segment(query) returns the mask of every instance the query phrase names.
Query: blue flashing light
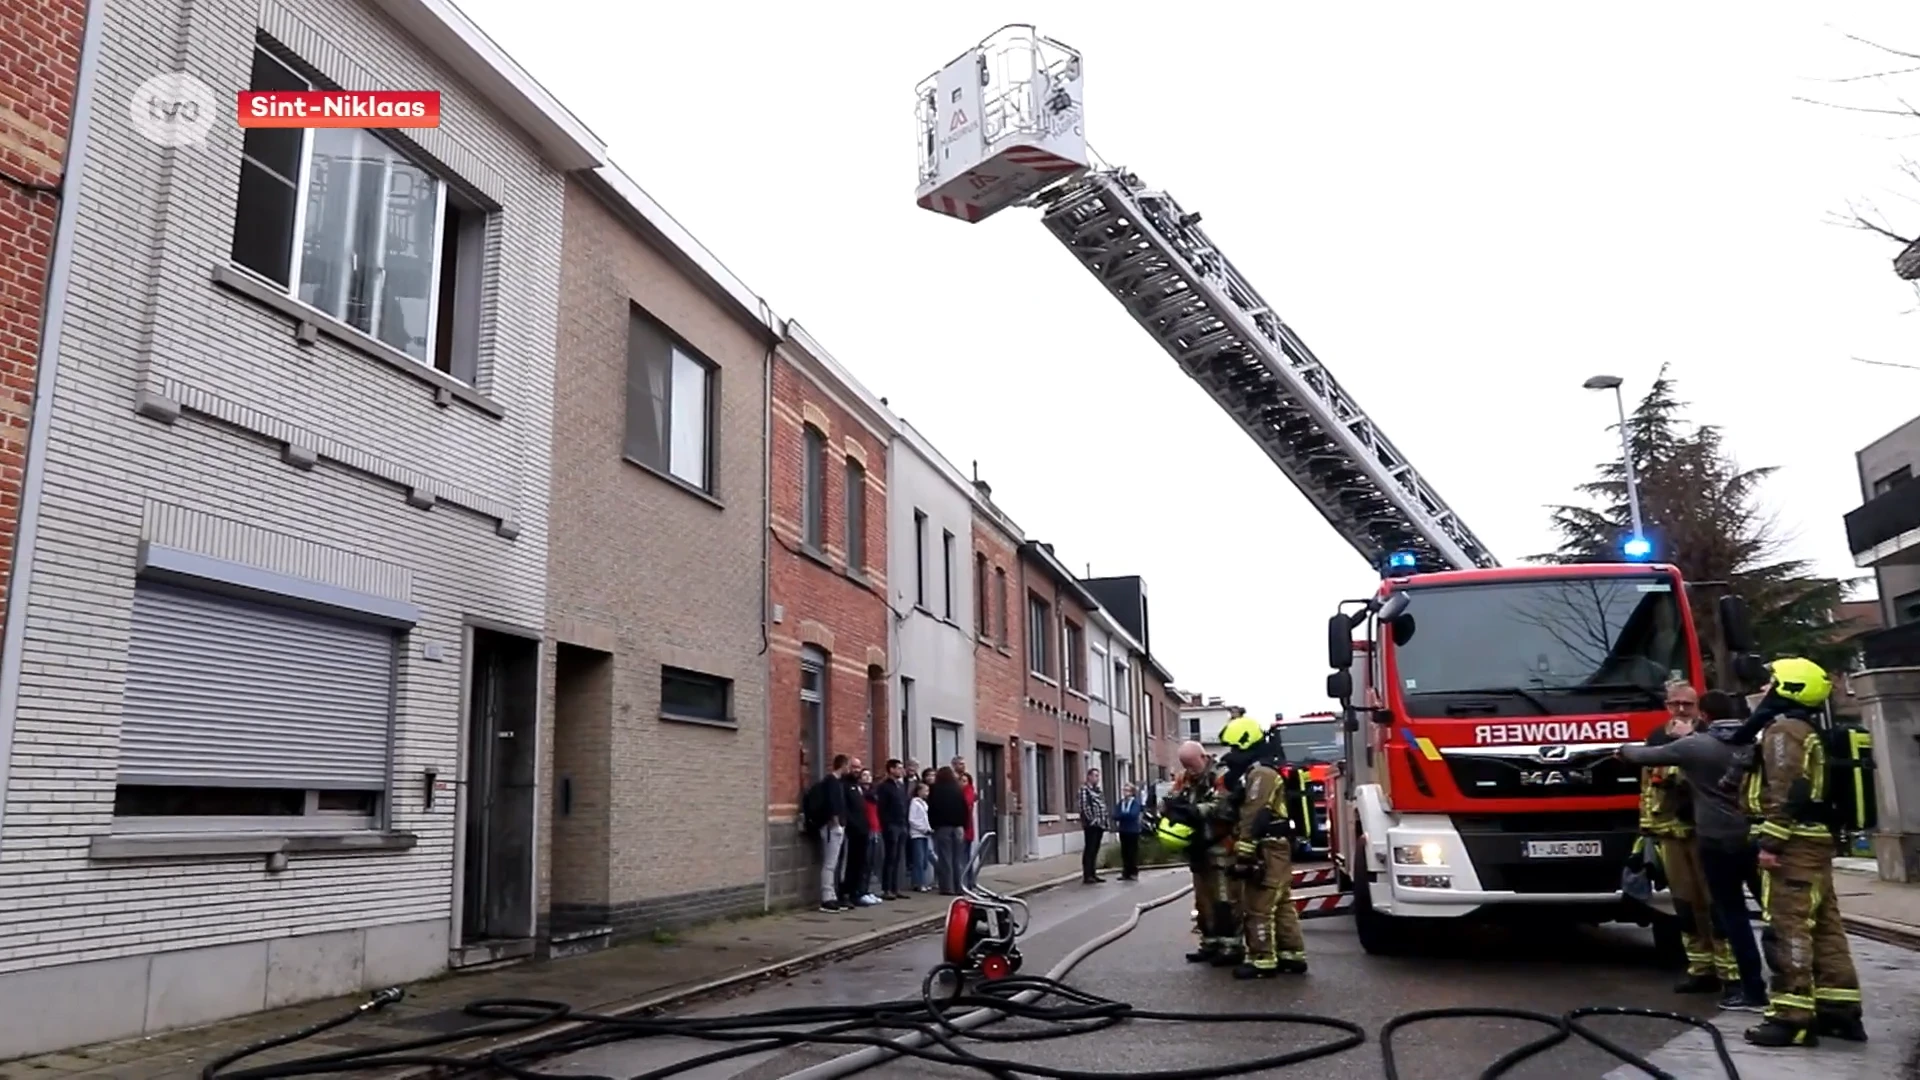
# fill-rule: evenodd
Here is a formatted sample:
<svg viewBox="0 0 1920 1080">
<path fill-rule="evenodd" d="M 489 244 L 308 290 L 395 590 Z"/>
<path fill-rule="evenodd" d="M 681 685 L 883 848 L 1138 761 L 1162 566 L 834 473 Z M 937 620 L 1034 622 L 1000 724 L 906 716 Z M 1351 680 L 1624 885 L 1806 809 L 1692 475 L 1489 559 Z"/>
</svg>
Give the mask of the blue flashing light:
<svg viewBox="0 0 1920 1080">
<path fill-rule="evenodd" d="M 1397 551 L 1390 554 L 1387 561 L 1388 570 L 1397 570 L 1412 571 L 1417 568 L 1417 559 L 1415 553 L 1408 551 Z"/>
<path fill-rule="evenodd" d="M 1622 549 L 1624 554 L 1628 559 L 1636 561 L 1643 560 L 1649 557 L 1652 552 L 1652 543 L 1642 536 L 1633 536 L 1624 541 Z"/>
</svg>

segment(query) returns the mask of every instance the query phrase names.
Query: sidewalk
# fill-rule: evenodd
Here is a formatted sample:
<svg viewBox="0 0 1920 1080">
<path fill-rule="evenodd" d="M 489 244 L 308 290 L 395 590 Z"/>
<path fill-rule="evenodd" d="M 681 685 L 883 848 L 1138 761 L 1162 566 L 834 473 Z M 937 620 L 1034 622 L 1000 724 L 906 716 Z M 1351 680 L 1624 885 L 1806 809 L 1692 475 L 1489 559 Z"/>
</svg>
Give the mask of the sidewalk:
<svg viewBox="0 0 1920 1080">
<path fill-rule="evenodd" d="M 1851 932 L 1911 950 L 1920 950 L 1920 885 L 1880 881 L 1876 863 L 1873 859 L 1843 858 L 1835 861 L 1835 888 L 1844 921 Z"/>
<path fill-rule="evenodd" d="M 284 1051 L 248 1059 L 241 1067 L 451 1032 L 484 1023 L 462 1014 L 462 1005 L 477 998 L 508 997 L 563 1001 L 581 1010 L 606 1012 L 716 993 L 881 947 L 932 929 L 944 919 L 948 898 L 918 893 L 904 900 L 836 914 L 805 909 L 712 924 L 660 941 L 641 941 L 577 957 L 525 963 L 410 985 L 402 1003 Z M 202 1028 L 72 1050 L 0 1064 L 0 1080 L 196 1080 L 206 1063 L 239 1047 L 339 1015 L 366 999 L 360 994 L 259 1013 Z M 1079 879 L 1079 852 L 1063 856 L 983 869 L 980 882 L 990 888 L 1022 895 Z"/>
</svg>

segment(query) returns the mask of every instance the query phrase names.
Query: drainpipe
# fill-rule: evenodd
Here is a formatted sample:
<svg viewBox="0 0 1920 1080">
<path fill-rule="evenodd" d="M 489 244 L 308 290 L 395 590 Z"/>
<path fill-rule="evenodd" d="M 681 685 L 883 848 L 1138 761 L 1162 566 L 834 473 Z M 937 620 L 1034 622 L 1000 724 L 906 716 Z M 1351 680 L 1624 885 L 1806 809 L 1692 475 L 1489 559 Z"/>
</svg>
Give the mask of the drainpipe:
<svg viewBox="0 0 1920 1080">
<path fill-rule="evenodd" d="M 770 646 L 771 591 L 770 584 L 771 546 L 772 438 L 772 398 L 774 363 L 779 341 L 785 337 L 786 323 L 776 318 L 770 308 L 762 300 L 761 317 L 776 340 L 768 346 L 763 366 L 762 410 L 763 416 L 763 502 L 760 516 L 761 562 L 761 630 L 762 642 L 758 656 L 769 658 L 763 665 L 764 684 L 763 697 L 763 733 L 767 743 L 762 767 L 763 807 L 770 803 L 771 783 L 772 714 L 773 710 Z M 765 841 L 766 823 L 763 815 L 763 908 L 771 909 L 774 895 L 772 843 Z"/>
<path fill-rule="evenodd" d="M 4 814 L 19 698 L 23 648 L 45 470 L 46 453 L 70 281 L 81 183 L 91 136 L 90 112 L 95 93 L 105 0 L 93 0 L 88 5 L 82 40 L 67 151 L 57 189 L 60 199 L 43 314 L 30 429 L 3 640 L 0 644 L 0 836 L 4 836 Z"/>
</svg>

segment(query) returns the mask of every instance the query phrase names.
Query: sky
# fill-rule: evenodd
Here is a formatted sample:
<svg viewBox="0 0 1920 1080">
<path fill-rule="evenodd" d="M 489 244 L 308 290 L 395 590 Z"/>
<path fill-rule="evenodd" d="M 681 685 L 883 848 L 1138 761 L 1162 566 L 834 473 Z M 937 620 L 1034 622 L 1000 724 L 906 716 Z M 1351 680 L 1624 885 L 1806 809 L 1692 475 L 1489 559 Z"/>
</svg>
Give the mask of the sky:
<svg viewBox="0 0 1920 1080">
<path fill-rule="evenodd" d="M 1475 533 L 1507 564 L 1553 547 L 1546 511 L 1619 451 L 1612 396 L 1580 388 L 1595 373 L 1623 377 L 1631 406 L 1665 365 L 1694 419 L 1721 425 L 1740 463 L 1780 467 L 1763 494 L 1794 554 L 1829 574 L 1854 575 L 1841 518 L 1861 502 L 1854 451 L 1920 412 L 1920 298 L 1889 269 L 1899 245 L 1834 223 L 1854 203 L 1920 233 L 1920 185 L 1898 171 L 1905 154 L 1920 158 L 1920 123 L 1834 107 L 1920 102 L 1920 72 L 1856 78 L 1920 65 L 1847 38 L 1849 34 L 1920 53 L 1920 9 L 1909 3 L 1589 5 L 1519 3 L 1326 5 L 1005 3 L 915 5 L 618 5 L 586 0 L 460 0 L 460 7 L 608 142 L 613 158 L 782 316 L 795 320 L 966 472 L 975 465 L 1009 515 L 1079 572 L 1143 575 L 1152 601 L 1154 649 L 1183 687 L 1243 704 L 1255 715 L 1324 709 L 1324 623 L 1340 600 L 1370 594 L 1377 577 L 1244 435 L 1024 209 L 970 225 L 916 208 L 914 85 L 1006 22 L 1027 22 L 1084 54 L 1087 134 L 1097 153 L 1204 215 L 1204 228 Z"/>
</svg>

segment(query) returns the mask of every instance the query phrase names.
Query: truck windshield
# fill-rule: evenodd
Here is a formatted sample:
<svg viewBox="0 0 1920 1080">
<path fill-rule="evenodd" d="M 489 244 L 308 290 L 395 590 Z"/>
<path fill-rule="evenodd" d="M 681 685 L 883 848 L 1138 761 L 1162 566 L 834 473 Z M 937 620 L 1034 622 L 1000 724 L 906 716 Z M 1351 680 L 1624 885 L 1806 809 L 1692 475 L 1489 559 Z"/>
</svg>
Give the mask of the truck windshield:
<svg viewBox="0 0 1920 1080">
<path fill-rule="evenodd" d="M 1407 613 L 1413 633 L 1394 648 L 1398 689 L 1413 715 L 1442 716 L 1638 711 L 1658 707 L 1665 682 L 1689 675 L 1690 658 L 1672 578 L 1663 574 L 1510 581 L 1413 588 Z"/>
<path fill-rule="evenodd" d="M 1339 761 L 1344 755 L 1341 736 L 1334 720 L 1283 724 L 1278 729 L 1284 760 L 1294 764 L 1308 764 Z"/>
</svg>

